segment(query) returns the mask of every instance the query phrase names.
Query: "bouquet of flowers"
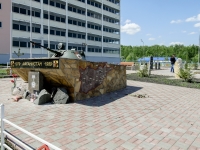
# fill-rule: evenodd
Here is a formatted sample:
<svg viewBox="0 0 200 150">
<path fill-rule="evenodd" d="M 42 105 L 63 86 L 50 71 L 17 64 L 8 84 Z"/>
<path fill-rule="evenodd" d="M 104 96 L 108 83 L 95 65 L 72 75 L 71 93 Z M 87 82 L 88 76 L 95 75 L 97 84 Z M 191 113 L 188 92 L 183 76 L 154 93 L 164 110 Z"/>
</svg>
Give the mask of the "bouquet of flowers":
<svg viewBox="0 0 200 150">
<path fill-rule="evenodd" d="M 17 87 L 16 86 L 16 82 L 18 75 L 16 74 L 12 74 L 13 78 L 14 79 L 10 81 L 14 84 L 13 88 Z"/>
</svg>

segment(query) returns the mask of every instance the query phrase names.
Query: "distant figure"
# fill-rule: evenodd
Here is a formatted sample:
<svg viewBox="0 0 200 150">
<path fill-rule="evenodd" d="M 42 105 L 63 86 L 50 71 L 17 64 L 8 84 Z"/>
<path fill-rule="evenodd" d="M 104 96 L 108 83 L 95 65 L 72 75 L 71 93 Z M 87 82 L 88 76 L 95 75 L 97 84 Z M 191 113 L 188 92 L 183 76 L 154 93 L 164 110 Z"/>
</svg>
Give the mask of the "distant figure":
<svg viewBox="0 0 200 150">
<path fill-rule="evenodd" d="M 175 73 L 174 72 L 174 65 L 176 61 L 175 56 L 173 54 L 170 59 L 171 63 L 171 72 Z"/>
</svg>

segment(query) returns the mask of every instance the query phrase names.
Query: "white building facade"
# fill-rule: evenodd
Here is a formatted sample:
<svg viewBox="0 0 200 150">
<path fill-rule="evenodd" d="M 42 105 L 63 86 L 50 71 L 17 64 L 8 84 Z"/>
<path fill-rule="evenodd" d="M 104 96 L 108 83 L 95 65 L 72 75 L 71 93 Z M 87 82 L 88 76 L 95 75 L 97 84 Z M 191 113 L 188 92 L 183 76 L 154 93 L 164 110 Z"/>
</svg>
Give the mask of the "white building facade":
<svg viewBox="0 0 200 150">
<path fill-rule="evenodd" d="M 33 41 L 40 44 L 55 50 L 57 49 L 57 44 L 61 42 L 65 45 L 66 49 L 70 49 L 74 48 L 77 50 L 84 50 L 86 55 L 86 59 L 90 61 L 96 61 L 114 63 L 120 63 L 120 0 L 0 0 L 0 64 L 8 62 L 10 58 L 16 58 L 20 48 L 20 53 L 25 53 L 20 58 L 48 57 L 48 53 L 46 50 L 35 45 L 34 46 L 28 41 Z"/>
</svg>

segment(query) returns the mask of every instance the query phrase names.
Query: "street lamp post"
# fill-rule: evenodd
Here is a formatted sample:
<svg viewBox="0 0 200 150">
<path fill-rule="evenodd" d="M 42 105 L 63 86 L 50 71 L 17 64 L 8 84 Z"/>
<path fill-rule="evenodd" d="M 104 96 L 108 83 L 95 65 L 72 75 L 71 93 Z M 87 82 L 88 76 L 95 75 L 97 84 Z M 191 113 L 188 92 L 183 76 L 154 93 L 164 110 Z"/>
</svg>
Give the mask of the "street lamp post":
<svg viewBox="0 0 200 150">
<path fill-rule="evenodd" d="M 142 39 L 141 40 L 142 44 L 143 42 L 143 62 L 144 60 L 144 43 Z"/>
</svg>

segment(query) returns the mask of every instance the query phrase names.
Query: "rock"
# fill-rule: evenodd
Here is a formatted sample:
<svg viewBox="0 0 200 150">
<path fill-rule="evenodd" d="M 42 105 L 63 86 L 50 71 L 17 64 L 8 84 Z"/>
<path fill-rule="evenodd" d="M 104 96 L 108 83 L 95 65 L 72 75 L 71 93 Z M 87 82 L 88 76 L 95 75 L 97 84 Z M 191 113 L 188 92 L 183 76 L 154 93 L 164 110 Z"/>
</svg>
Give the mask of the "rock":
<svg viewBox="0 0 200 150">
<path fill-rule="evenodd" d="M 34 99 L 34 104 L 39 105 L 45 104 L 46 103 L 51 102 L 51 96 L 44 88 L 39 94 L 37 98 L 36 99 L 35 101 Z"/>
<path fill-rule="evenodd" d="M 24 94 L 26 90 L 26 86 L 20 83 L 19 85 L 18 83 L 14 89 L 13 88 L 12 95 L 17 96 L 21 96 L 21 98 Z"/>
<path fill-rule="evenodd" d="M 68 102 L 69 96 L 66 89 L 64 88 L 57 88 L 57 90 L 53 98 L 53 103 L 58 104 L 66 104 Z"/>
<path fill-rule="evenodd" d="M 29 91 L 25 91 L 22 97 L 23 99 L 27 99 L 30 100 L 31 98 L 31 93 Z"/>
</svg>

